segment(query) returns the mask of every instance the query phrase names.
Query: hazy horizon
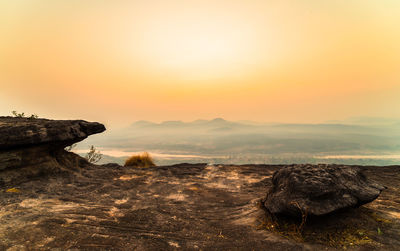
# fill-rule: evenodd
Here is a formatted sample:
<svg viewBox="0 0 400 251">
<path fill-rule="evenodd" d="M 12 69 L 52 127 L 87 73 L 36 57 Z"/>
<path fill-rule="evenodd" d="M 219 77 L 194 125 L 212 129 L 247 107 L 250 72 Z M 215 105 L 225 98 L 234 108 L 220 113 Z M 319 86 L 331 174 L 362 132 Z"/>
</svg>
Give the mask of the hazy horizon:
<svg viewBox="0 0 400 251">
<path fill-rule="evenodd" d="M 347 120 L 328 123 L 309 124 L 305 123 L 259 123 L 247 121 L 231 121 L 220 118 L 215 118 L 211 120 L 177 121 L 167 121 L 156 123 L 142 120 L 134 122 L 124 128 L 112 128 L 101 134 L 92 136 L 80 143 L 74 151 L 80 154 L 85 154 L 90 145 L 94 145 L 105 155 L 100 163 L 115 162 L 122 164 L 128 156 L 146 151 L 150 153 L 155 159 L 157 164 L 165 165 L 185 162 L 194 163 L 200 162 L 230 164 L 281 164 L 304 163 L 326 163 L 376 165 L 391 165 L 400 163 L 400 119 L 362 118 L 351 118 Z"/>
</svg>

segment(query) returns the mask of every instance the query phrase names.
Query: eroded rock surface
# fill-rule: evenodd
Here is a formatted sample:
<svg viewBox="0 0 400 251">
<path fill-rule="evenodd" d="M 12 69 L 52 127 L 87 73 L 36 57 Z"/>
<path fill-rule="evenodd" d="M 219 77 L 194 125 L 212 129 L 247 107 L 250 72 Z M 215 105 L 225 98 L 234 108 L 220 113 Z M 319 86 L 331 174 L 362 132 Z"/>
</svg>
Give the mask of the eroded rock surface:
<svg viewBox="0 0 400 251">
<path fill-rule="evenodd" d="M 179 164 L 181 165 L 146 168 L 127 168 L 115 165 L 95 166 L 86 167 L 76 172 L 60 173 L 28 181 L 16 186 L 20 193 L 9 193 L 5 191 L 12 186 L 0 190 L 0 251 L 19 246 L 18 250 L 148 250 L 334 250 L 326 246 L 289 240 L 261 228 L 264 211 L 257 203 L 264 194 L 266 188 L 270 187 L 272 174 L 284 166 L 249 165 L 241 166 L 208 166 L 204 164 Z M 356 248 L 350 250 L 396 250 L 400 244 L 400 202 L 398 198 L 400 179 L 400 167 L 363 167 L 369 177 L 376 179 L 388 187 L 379 198 L 366 206 L 355 210 L 366 209 L 367 213 L 377 214 L 390 223 L 380 222 L 370 226 L 364 226 L 364 218 L 359 218 L 357 212 L 349 213 L 347 217 L 341 216 L 340 222 L 356 221 L 361 224 L 360 229 L 371 231 L 369 236 L 374 242 L 365 248 Z M 384 234 L 379 235 L 376 230 L 378 226 Z"/>
<path fill-rule="evenodd" d="M 0 150 L 9 150 L 15 148 L 34 146 L 41 144 L 50 144 L 53 146 L 63 148 L 74 143 L 81 141 L 90 135 L 103 132 L 105 129 L 104 125 L 96 122 L 89 122 L 81 120 L 60 120 L 38 119 L 25 118 L 5 117 L 0 117 Z"/>
<path fill-rule="evenodd" d="M 55 120 L 7 117 L 0 117 L 0 187 L 6 185 L 15 184 L 19 182 L 23 182 L 41 175 L 50 175 L 59 172 L 73 170 L 77 170 L 86 165 L 91 165 L 83 159 L 64 151 L 64 147 L 80 141 L 92 134 L 103 132 L 105 129 L 104 125 L 94 122 L 89 122 L 81 120 Z"/>
<path fill-rule="evenodd" d="M 273 186 L 268 192 L 267 196 L 264 202 L 265 207 L 272 213 L 277 214 L 286 214 L 296 216 L 303 214 L 322 216 L 342 209 L 357 207 L 376 199 L 384 188 L 384 187 L 370 180 L 362 173 L 360 168 L 332 165 L 295 165 L 283 168 L 274 173 L 272 180 Z"/>
</svg>

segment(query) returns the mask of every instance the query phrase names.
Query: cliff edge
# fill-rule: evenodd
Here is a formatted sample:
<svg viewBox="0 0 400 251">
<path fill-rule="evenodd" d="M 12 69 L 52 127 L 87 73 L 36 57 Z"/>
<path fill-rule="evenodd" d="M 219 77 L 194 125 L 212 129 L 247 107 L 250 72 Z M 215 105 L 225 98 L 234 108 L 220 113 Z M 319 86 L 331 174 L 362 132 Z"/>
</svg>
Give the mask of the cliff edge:
<svg viewBox="0 0 400 251">
<path fill-rule="evenodd" d="M 11 185 L 16 184 L 45 175 L 53 174 L 59 172 L 65 172 L 75 170 L 79 170 L 82 166 L 91 165 L 77 155 L 65 151 L 64 148 L 75 143 L 83 140 L 90 135 L 105 131 L 104 125 L 96 122 L 89 122 L 81 120 L 55 120 L 28 118 L 0 117 L 0 186 Z"/>
</svg>

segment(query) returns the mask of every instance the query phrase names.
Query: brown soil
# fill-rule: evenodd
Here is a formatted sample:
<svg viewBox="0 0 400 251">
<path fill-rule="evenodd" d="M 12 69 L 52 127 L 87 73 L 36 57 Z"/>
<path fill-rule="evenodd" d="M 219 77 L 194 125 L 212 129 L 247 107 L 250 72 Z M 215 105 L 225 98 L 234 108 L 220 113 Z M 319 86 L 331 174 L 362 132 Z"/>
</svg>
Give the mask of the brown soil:
<svg viewBox="0 0 400 251">
<path fill-rule="evenodd" d="M 377 200 L 360 208 L 321 218 L 306 220 L 304 227 L 299 230 L 300 222 L 283 219 L 271 218 L 259 205 L 259 201 L 265 194 L 270 185 L 272 173 L 283 166 L 250 165 L 238 166 L 208 166 L 204 164 L 181 164 L 173 166 L 154 167 L 145 169 L 121 167 L 116 165 L 92 166 L 79 172 L 61 173 L 50 177 L 45 176 L 11 187 L 3 187 L 0 192 L 0 250 L 32 250 L 57 248 L 61 249 L 108 250 L 174 250 L 178 249 L 201 250 L 325 250 L 344 248 L 358 250 L 400 250 L 400 166 L 384 167 L 362 167 L 369 178 L 373 179 L 387 187 Z"/>
</svg>

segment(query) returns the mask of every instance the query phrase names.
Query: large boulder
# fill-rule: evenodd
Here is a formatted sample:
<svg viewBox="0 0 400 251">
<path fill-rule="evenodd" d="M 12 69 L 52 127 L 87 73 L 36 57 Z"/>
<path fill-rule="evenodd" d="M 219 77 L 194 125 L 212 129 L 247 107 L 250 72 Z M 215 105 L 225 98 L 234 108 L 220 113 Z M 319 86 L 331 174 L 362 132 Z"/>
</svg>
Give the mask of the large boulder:
<svg viewBox="0 0 400 251">
<path fill-rule="evenodd" d="M 268 211 L 274 214 L 282 214 L 294 216 L 299 216 L 303 214 L 319 216 L 328 214 L 342 209 L 358 207 L 376 199 L 384 188 L 384 187 L 366 178 L 359 168 L 355 167 L 347 167 L 332 165 L 294 165 L 282 168 L 274 173 L 272 179 L 273 186 L 268 192 L 264 201 L 264 205 Z"/>
<path fill-rule="evenodd" d="M 89 122 L 81 120 L 55 120 L 28 118 L 0 117 L 0 187 L 7 184 L 12 184 L 35 178 L 40 175 L 44 175 L 62 171 L 75 170 L 88 165 L 87 161 L 77 155 L 65 151 L 64 147 L 80 141 L 92 134 L 103 132 L 105 129 L 104 125 L 94 122 Z"/>
</svg>

